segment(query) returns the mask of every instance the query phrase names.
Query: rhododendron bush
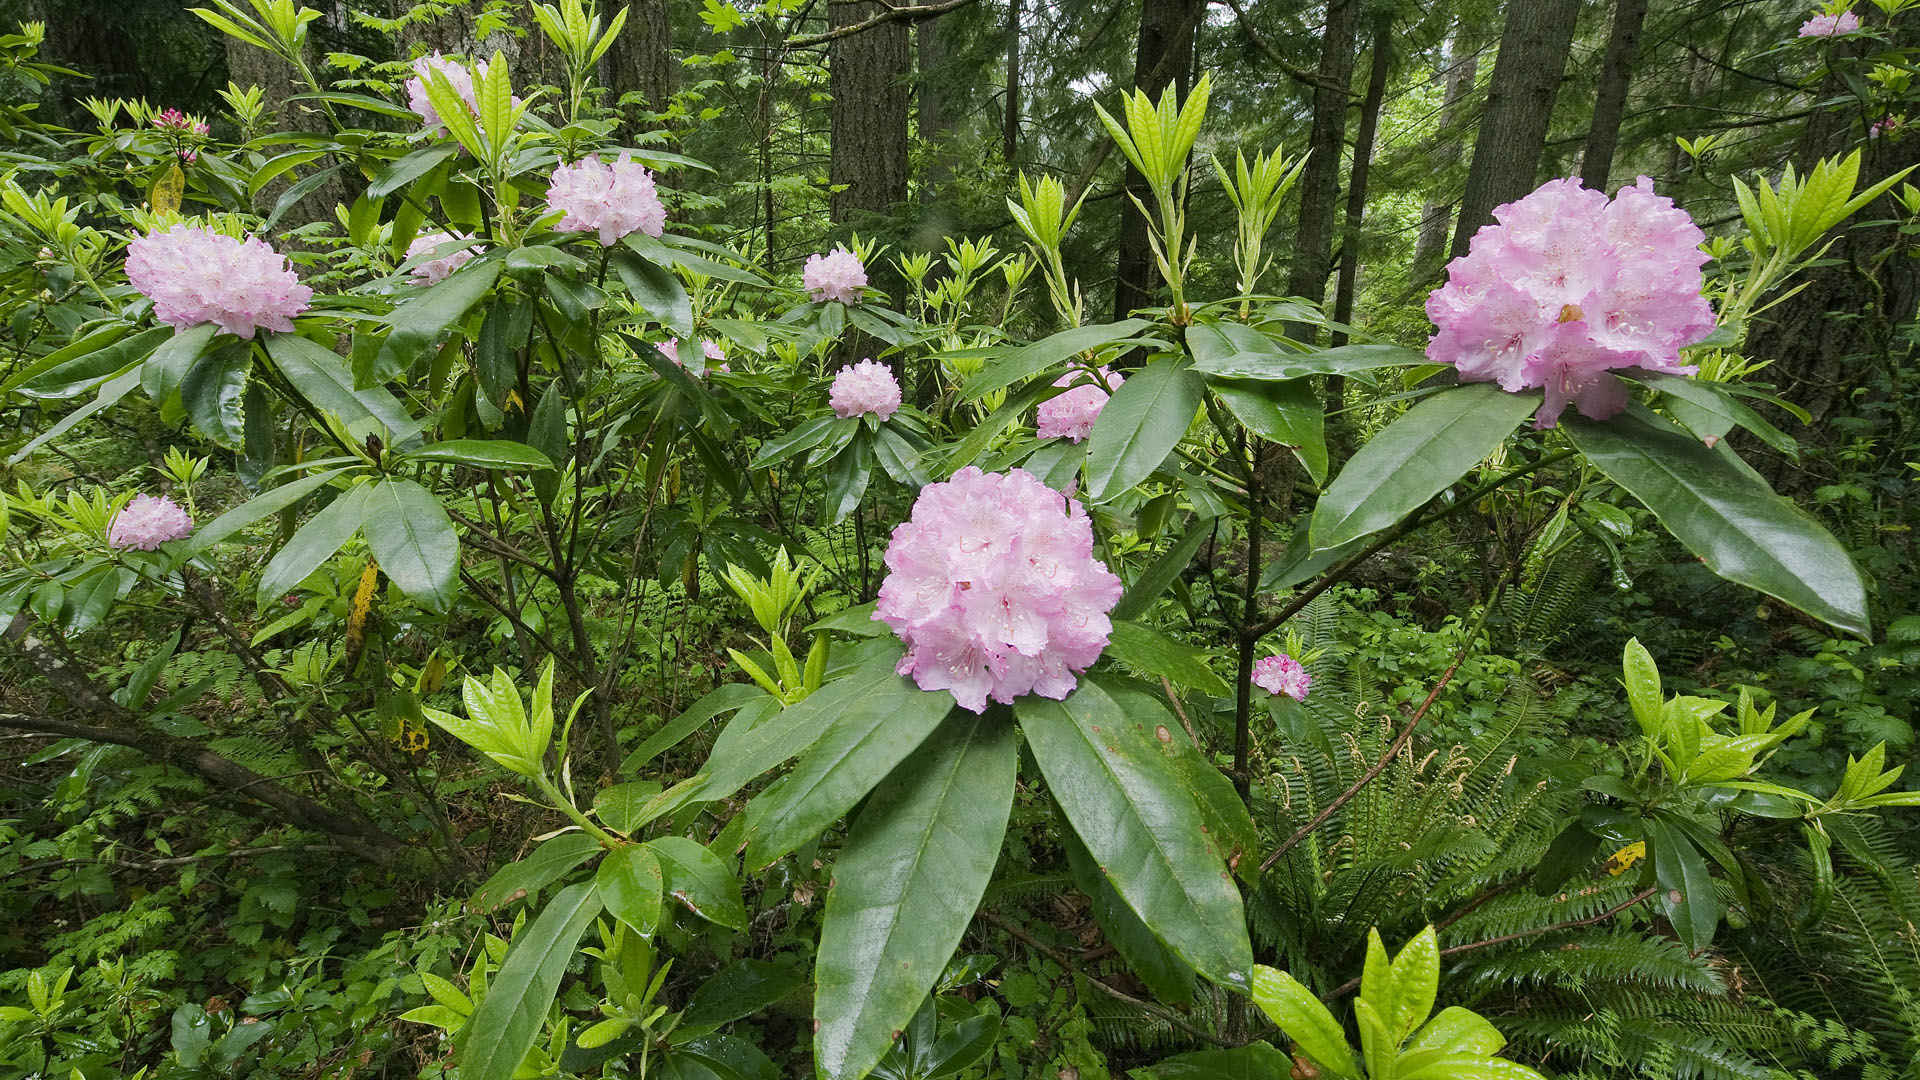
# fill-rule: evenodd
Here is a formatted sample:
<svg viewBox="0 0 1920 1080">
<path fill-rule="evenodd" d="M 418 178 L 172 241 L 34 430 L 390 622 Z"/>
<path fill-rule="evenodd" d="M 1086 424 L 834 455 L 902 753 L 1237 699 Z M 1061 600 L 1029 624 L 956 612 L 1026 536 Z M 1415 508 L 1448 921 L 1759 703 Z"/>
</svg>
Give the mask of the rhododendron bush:
<svg viewBox="0 0 1920 1080">
<path fill-rule="evenodd" d="M 1376 934 L 1356 986 L 1302 985 L 1248 931 L 1293 914 L 1248 904 L 1262 874 L 1339 806 L 1282 812 L 1259 743 L 1343 692 L 1309 608 L 1396 543 L 1422 543 L 1442 523 L 1532 499 L 1521 546 L 1657 524 L 1715 575 L 1848 635 L 1870 635 L 1867 586 L 1842 544 L 1740 457 L 1752 441 L 1792 454 L 1795 441 L 1755 410 L 1763 394 L 1716 373 L 1833 227 L 1888 187 L 1859 185 L 1857 155 L 1772 181 L 1736 179 L 1739 221 L 1709 222 L 1645 175 L 1608 193 L 1560 177 L 1499 208 L 1424 298 L 1431 331 L 1372 341 L 1277 290 L 1259 248 L 1295 170 L 1283 154 L 1202 172 L 1210 81 L 1098 115 L 1141 188 L 1158 274 L 1152 301 L 1112 322 L 1090 321 L 1061 247 L 1079 209 L 1058 180 L 1020 177 L 1008 232 L 923 253 L 845 232 L 778 262 L 682 186 L 703 165 L 597 115 L 590 74 L 623 24 L 568 0 L 536 18 L 571 84 L 535 93 L 505 56 L 417 55 L 375 84 L 330 85 L 307 66 L 305 14 L 264 2 L 218 4 L 211 20 L 298 77 L 320 133 L 223 146 L 181 114 L 161 114 L 170 142 L 133 199 L 70 205 L 24 170 L 4 180 L 5 224 L 75 283 L 3 390 L 40 419 L 10 461 L 40 461 L 130 415 L 178 450 L 158 479 L 72 476 L 72 492 L 5 496 L 36 538 L 0 570 L 0 612 L 45 677 L 77 694 L 68 642 L 126 631 L 143 612 L 214 630 L 262 698 L 259 725 L 299 757 L 295 780 L 186 754 L 192 726 L 144 709 L 169 652 L 135 692 L 95 694 L 101 717 L 185 769 L 246 785 L 264 805 L 391 875 L 487 873 L 469 908 L 498 920 L 463 991 L 438 975 L 406 1022 L 445 1030 L 462 1080 L 574 1073 L 619 1059 L 672 1076 L 748 1076 L 727 1026 L 812 984 L 803 1040 L 821 1077 L 959 1074 L 889 1072 L 904 1032 L 935 1030 L 922 1005 L 968 971 L 961 943 L 1004 872 L 1010 820 L 1045 819 L 1060 863 L 1145 999 L 1233 1001 L 1236 1049 L 1253 1042 L 1249 998 L 1298 1046 L 1296 1076 L 1360 1076 L 1328 1001 L 1360 987 L 1362 1040 L 1385 1009 L 1407 1077 L 1534 1075 L 1477 1014 L 1432 1010 L 1444 924 L 1390 959 Z M 1829 858 L 1820 816 L 1877 811 L 1879 769 L 1826 802 L 1757 778 L 1769 750 L 1800 729 L 1742 701 L 1737 735 L 1714 727 L 1715 709 L 1664 698 L 1651 657 L 1628 650 L 1625 687 L 1647 742 L 1563 827 L 1581 854 L 1642 844 L 1650 904 L 1685 950 L 1712 943 L 1741 868 L 1718 837 L 1661 817 L 1668 796 L 1805 825 L 1811 859 Z M 819 943 L 808 972 L 745 967 L 699 990 L 666 980 L 667 960 L 779 933 Z M 249 197 L 335 175 L 346 187 L 338 213 L 292 230 Z M 438 784 L 457 771 L 517 802 L 499 836 L 449 814 Z M 1217 176 L 1240 240 L 1193 236 L 1186 208 Z M 665 654 L 668 625 L 730 619 L 705 647 Z M 1446 699 L 1459 656 L 1426 695 L 1389 702 L 1412 725 Z M 1512 581 L 1494 574 L 1477 616 L 1455 613 L 1469 647 Z M 676 689 L 658 723 L 636 703 L 643 669 Z M 819 919 L 795 929 L 750 905 L 791 895 Z M 1851 15 L 1814 18 L 1801 35 L 1849 35 Z M 1454 1073 L 1412 1060 L 1445 1044 Z M 362 786 L 401 808 L 370 815 Z"/>
</svg>

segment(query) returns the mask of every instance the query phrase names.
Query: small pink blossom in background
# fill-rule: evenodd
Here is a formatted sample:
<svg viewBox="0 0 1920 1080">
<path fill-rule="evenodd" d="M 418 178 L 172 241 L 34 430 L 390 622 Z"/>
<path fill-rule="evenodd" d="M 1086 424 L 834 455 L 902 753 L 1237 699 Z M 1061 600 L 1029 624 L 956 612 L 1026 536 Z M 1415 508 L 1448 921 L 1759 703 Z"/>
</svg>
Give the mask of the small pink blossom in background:
<svg viewBox="0 0 1920 1080">
<path fill-rule="evenodd" d="M 292 331 L 291 318 L 307 310 L 313 291 L 298 280 L 287 259 L 257 237 L 241 241 L 200 226 L 179 224 L 138 238 L 129 245 L 126 269 L 132 287 L 152 299 L 156 318 L 179 329 L 210 322 L 242 338 L 251 338 L 257 329 Z"/>
<path fill-rule="evenodd" d="M 842 369 L 836 376 L 829 393 L 829 402 L 836 416 L 849 418 L 871 413 L 883 420 L 889 419 L 901 406 L 902 394 L 899 384 L 889 369 L 871 359 L 866 359 Z"/>
<path fill-rule="evenodd" d="M 866 270 L 858 256 L 842 247 L 836 247 L 831 253 L 810 255 L 803 269 L 803 286 L 815 302 L 836 301 L 849 304 L 858 303 L 868 282 Z"/>
<path fill-rule="evenodd" d="M 612 164 L 591 157 L 555 168 L 546 200 L 551 208 L 563 212 L 563 218 L 554 226 L 557 231 L 596 231 L 602 246 L 610 246 L 621 237 L 639 231 L 656 238 L 663 235 L 666 215 L 652 175 L 643 165 L 631 162 L 624 153 Z"/>
<path fill-rule="evenodd" d="M 1814 16 L 1806 21 L 1799 29 L 1798 36 L 1802 38 L 1815 37 L 1833 37 L 1857 32 L 1861 25 L 1858 17 L 1852 10 L 1836 14 L 1823 14 Z"/>
<path fill-rule="evenodd" d="M 1868 138 L 1879 138 L 1894 130 L 1900 126 L 1900 121 L 1892 116 L 1886 116 L 1869 127 Z"/>
<path fill-rule="evenodd" d="M 703 339 L 701 343 L 705 360 L 700 368 L 687 370 L 696 377 L 701 377 L 710 371 L 730 372 L 730 367 L 726 362 L 726 355 L 719 345 L 711 340 Z M 679 339 L 670 339 L 655 345 L 657 350 L 678 367 L 687 368 L 679 353 L 680 343 Z"/>
<path fill-rule="evenodd" d="M 1054 386 L 1073 386 L 1068 391 L 1039 404 L 1036 416 L 1036 432 L 1039 438 L 1066 438 L 1076 443 L 1084 440 L 1110 397 L 1126 380 L 1103 365 L 1097 381 L 1089 380 L 1084 372 L 1073 371 L 1055 381 Z"/>
<path fill-rule="evenodd" d="M 445 279 L 476 256 L 474 251 L 466 246 L 451 251 L 441 257 L 429 259 L 415 264 L 410 271 L 412 278 L 421 284 L 432 285 Z M 431 253 L 454 241 L 469 241 L 473 238 L 467 234 L 433 231 L 419 235 L 409 246 L 405 255 L 408 260 Z"/>
<path fill-rule="evenodd" d="M 887 624 L 909 647 L 896 669 L 926 691 L 948 690 L 963 708 L 983 713 L 989 699 L 1008 704 L 1027 692 L 1061 700 L 1075 689 L 1078 675 L 1099 658 L 1111 635 L 1110 611 L 1122 595 L 1121 581 L 1094 556 L 1091 523 L 1083 508 L 1022 469 L 994 475 L 968 465 L 948 480 L 923 487 L 908 519 L 894 530 L 884 559 L 888 570 L 873 617 Z"/>
<path fill-rule="evenodd" d="M 426 81 L 430 72 L 438 70 L 465 103 L 470 111 L 478 111 L 473 76 L 462 63 L 445 57 L 437 51 L 429 55 L 417 58 L 413 63 L 414 77 L 406 81 L 405 85 L 409 98 L 409 108 L 421 117 L 426 128 L 444 132 L 443 120 L 428 96 Z"/>
<path fill-rule="evenodd" d="M 151 122 L 154 127 L 165 129 L 188 130 L 194 127 L 193 122 L 177 108 L 168 108 L 154 116 Z"/>
<path fill-rule="evenodd" d="M 153 551 L 166 542 L 183 538 L 191 533 L 194 523 L 184 509 L 167 497 L 137 494 L 115 516 L 108 530 L 108 545 L 116 549 Z"/>
<path fill-rule="evenodd" d="M 1289 655 L 1283 653 L 1268 656 L 1254 664 L 1251 682 L 1274 695 L 1284 694 L 1300 702 L 1305 702 L 1312 680 L 1311 676 L 1302 665 Z"/>
<path fill-rule="evenodd" d="M 1611 370 L 1629 367 L 1689 376 L 1697 369 L 1680 363 L 1679 348 L 1702 340 L 1714 327 L 1713 309 L 1701 295 L 1704 233 L 1670 199 L 1656 194 L 1648 177 L 1611 198 L 1570 178 L 1550 181 L 1522 199 L 1495 209 L 1497 222 L 1476 232 L 1469 253 L 1448 265 L 1448 282 L 1429 296 L 1425 310 L 1438 329 L 1426 350 L 1431 361 L 1455 366 L 1464 381 L 1493 381 L 1509 392 L 1544 389 L 1545 401 L 1536 414 L 1536 427 L 1551 428 L 1570 402 L 1591 419 L 1608 419 L 1626 406 L 1627 390 Z"/>
</svg>

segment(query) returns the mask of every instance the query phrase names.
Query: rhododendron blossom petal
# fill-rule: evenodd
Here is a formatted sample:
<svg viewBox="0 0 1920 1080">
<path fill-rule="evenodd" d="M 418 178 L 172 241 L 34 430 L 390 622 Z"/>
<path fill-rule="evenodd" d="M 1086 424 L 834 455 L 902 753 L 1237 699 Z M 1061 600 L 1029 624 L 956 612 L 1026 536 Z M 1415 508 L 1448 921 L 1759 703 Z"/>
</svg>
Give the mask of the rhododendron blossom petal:
<svg viewBox="0 0 1920 1080">
<path fill-rule="evenodd" d="M 836 376 L 829 393 L 829 403 L 837 417 L 848 418 L 872 413 L 882 420 L 888 419 L 901 407 L 902 393 L 898 381 L 887 367 L 869 358 L 842 369 Z"/>
<path fill-rule="evenodd" d="M 815 302 L 835 301 L 850 304 L 859 302 L 869 278 L 859 257 L 843 248 L 835 248 L 831 253 L 810 255 L 803 269 L 803 286 Z"/>
<path fill-rule="evenodd" d="M 129 245 L 125 268 L 131 285 L 153 301 L 155 318 L 179 329 L 211 322 L 242 338 L 252 338 L 257 329 L 292 331 L 291 318 L 307 310 L 313 291 L 299 281 L 287 259 L 259 238 L 237 240 L 200 226 L 180 224 L 136 239 Z"/>
<path fill-rule="evenodd" d="M 174 501 L 164 496 L 137 494 L 115 515 L 109 527 L 107 540 L 110 547 L 125 550 L 157 550 L 163 543 L 187 537 L 194 527 L 191 517 Z"/>
<path fill-rule="evenodd" d="M 1605 419 L 1625 408 L 1627 393 L 1613 372 L 1626 367 L 1689 375 L 1696 369 L 1680 363 L 1680 349 L 1704 338 L 1715 326 L 1711 307 L 1701 294 L 1704 233 L 1669 199 L 1654 192 L 1650 179 L 1643 177 L 1611 198 L 1569 179 L 1551 180 L 1522 199 L 1495 209 L 1496 223 L 1478 230 L 1468 253 L 1449 264 L 1447 284 L 1430 295 L 1425 308 L 1437 329 L 1426 350 L 1431 361 L 1455 366 L 1462 380 L 1495 382 L 1507 391 L 1544 390 L 1544 403 L 1536 415 L 1536 426 L 1550 428 L 1570 403 L 1592 418 Z"/>
<path fill-rule="evenodd" d="M 1080 504 L 1055 492 L 1023 469 L 992 475 L 970 465 L 947 481 L 923 487 L 909 519 L 894 530 L 885 558 L 888 571 L 873 617 L 885 623 L 909 646 L 897 669 L 926 691 L 948 690 L 962 707 L 982 713 L 989 699 L 1006 704 L 1029 692 L 1058 700 L 1072 693 L 1078 678 L 1104 651 L 1112 628 L 1108 614 L 1122 595 L 1121 581 L 1094 556 L 1091 523 Z"/>
</svg>

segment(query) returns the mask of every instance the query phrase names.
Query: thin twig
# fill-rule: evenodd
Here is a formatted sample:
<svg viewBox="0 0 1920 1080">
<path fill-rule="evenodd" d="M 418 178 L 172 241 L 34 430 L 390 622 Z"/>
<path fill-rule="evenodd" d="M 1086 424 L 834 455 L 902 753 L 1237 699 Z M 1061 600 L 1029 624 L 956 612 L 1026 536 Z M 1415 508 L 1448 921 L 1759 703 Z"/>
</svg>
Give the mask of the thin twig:
<svg viewBox="0 0 1920 1080">
<path fill-rule="evenodd" d="M 785 49 L 809 48 L 854 35 L 887 23 L 903 19 L 916 20 L 930 18 L 971 4 L 977 0 L 942 0 L 942 2 L 907 6 L 887 7 L 878 14 L 863 21 L 817 34 L 786 39 Z"/>
</svg>

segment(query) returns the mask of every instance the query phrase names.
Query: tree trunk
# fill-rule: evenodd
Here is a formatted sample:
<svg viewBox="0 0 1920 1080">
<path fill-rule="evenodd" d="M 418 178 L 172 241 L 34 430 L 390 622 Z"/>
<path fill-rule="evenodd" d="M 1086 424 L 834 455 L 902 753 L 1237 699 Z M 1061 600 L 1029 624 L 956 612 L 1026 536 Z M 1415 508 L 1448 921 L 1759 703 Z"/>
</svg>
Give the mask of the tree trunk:
<svg viewBox="0 0 1920 1080">
<path fill-rule="evenodd" d="M 1330 267 L 1330 250 L 1337 206 L 1349 95 L 1354 59 L 1358 0 L 1329 0 L 1313 99 L 1308 159 L 1299 182 L 1300 202 L 1294 240 L 1294 252 L 1287 287 L 1289 293 L 1319 303 L 1324 299 Z M 1289 326 L 1289 336 L 1311 341 L 1317 330 L 1309 323 L 1296 323 Z"/>
<path fill-rule="evenodd" d="M 1451 247 L 1453 258 L 1465 254 L 1475 231 L 1492 220 L 1493 208 L 1531 192 L 1535 183 L 1579 11 L 1580 0 L 1527 0 L 1509 6 L 1484 112 L 1476 141 Z"/>
<path fill-rule="evenodd" d="M 1022 66 L 1021 62 L 1022 0 L 1010 0 L 1007 25 L 1005 105 L 1003 125 L 1003 156 L 1010 170 L 1017 168 L 1021 113 Z"/>
<path fill-rule="evenodd" d="M 616 97 L 629 91 L 642 95 L 649 109 L 657 113 L 665 110 L 676 88 L 677 74 L 671 48 L 671 31 L 667 0 L 628 0 L 626 23 L 605 58 L 606 78 Z"/>
<path fill-rule="evenodd" d="M 1597 191 L 1606 189 L 1617 143 L 1639 37 L 1648 7 L 1648 0 L 1617 0 L 1610 36 L 1602 64 L 1591 124 L 1582 157 L 1582 184 Z"/>
<path fill-rule="evenodd" d="M 1435 173 L 1450 173 L 1457 167 L 1463 149 L 1460 134 L 1464 121 L 1464 102 L 1474 87 L 1478 68 L 1478 43 L 1470 40 L 1464 28 L 1456 31 L 1450 39 L 1446 63 L 1443 67 L 1444 89 L 1440 122 L 1441 136 L 1429 158 Z M 1438 276 L 1451 229 L 1454 203 L 1447 199 L 1431 199 L 1424 204 L 1417 234 L 1410 283 L 1416 287 Z"/>
<path fill-rule="evenodd" d="M 1176 86 L 1182 96 L 1191 88 L 1194 18 L 1205 0 L 1143 0 L 1137 44 L 1134 85 L 1156 101 L 1169 86 Z M 1114 317 L 1123 320 L 1133 311 L 1150 303 L 1154 292 L 1154 268 L 1149 241 L 1148 222 L 1133 205 L 1133 198 L 1150 205 L 1151 195 L 1144 177 L 1129 164 L 1125 174 L 1125 191 L 1133 197 L 1121 200 L 1117 250 Z"/>
<path fill-rule="evenodd" d="M 1335 322 L 1345 324 L 1351 322 L 1357 286 L 1361 229 L 1363 223 L 1371 160 L 1391 62 L 1392 12 L 1384 9 L 1375 15 L 1372 33 L 1373 49 L 1368 85 L 1362 104 L 1347 197 L 1345 221 L 1341 244 L 1341 256 L 1333 318 Z M 1347 343 L 1348 334 L 1335 329 L 1330 343 L 1337 346 Z M 1337 400 L 1341 380 L 1335 379 L 1332 389 Z"/>
<path fill-rule="evenodd" d="M 908 184 L 909 29 L 904 21 L 895 20 L 833 41 L 830 46 L 830 181 L 837 189 L 830 198 L 830 215 L 835 224 L 852 222 L 862 214 L 884 214 L 906 201 Z M 879 3 L 865 0 L 855 3 L 838 3 L 829 6 L 830 25 L 836 29 L 864 21 L 884 10 Z"/>
</svg>

